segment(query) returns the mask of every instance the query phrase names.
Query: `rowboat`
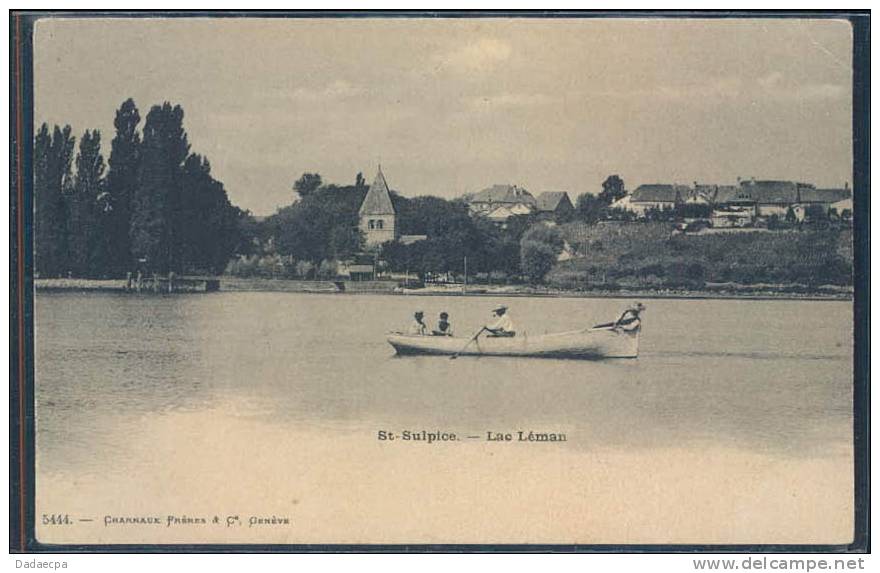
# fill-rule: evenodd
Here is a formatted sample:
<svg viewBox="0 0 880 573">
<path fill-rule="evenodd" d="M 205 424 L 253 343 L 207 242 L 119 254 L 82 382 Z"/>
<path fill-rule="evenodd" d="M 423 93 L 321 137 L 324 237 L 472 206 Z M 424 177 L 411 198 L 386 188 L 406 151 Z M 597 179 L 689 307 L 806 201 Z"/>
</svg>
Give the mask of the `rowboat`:
<svg viewBox="0 0 880 573">
<path fill-rule="evenodd" d="M 513 337 L 503 337 L 481 336 L 471 343 L 468 338 L 390 333 L 387 339 L 399 355 L 441 355 L 531 357 L 580 359 L 633 358 L 638 357 L 639 327 L 629 332 L 619 328 L 589 328 L 581 330 L 540 335 L 531 335 L 520 333 Z"/>
</svg>

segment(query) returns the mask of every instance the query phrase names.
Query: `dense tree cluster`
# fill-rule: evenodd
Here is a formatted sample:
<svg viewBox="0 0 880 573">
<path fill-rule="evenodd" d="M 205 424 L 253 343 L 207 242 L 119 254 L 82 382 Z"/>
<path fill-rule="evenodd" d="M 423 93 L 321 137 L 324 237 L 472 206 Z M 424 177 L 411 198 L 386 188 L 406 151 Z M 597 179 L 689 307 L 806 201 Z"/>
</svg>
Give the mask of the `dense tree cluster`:
<svg viewBox="0 0 880 573">
<path fill-rule="evenodd" d="M 322 185 L 320 174 L 304 174 L 293 186 L 300 196 L 299 200 L 281 209 L 265 221 L 263 235 L 271 237 L 274 250 L 279 254 L 318 265 L 324 260 L 345 259 L 362 250 L 365 241 L 358 227 L 358 210 L 366 194 L 368 187 L 360 177 L 354 186 Z"/>
<path fill-rule="evenodd" d="M 503 228 L 481 217 L 473 217 L 469 214 L 467 205 L 460 201 L 448 201 L 438 197 L 423 196 L 410 199 L 400 197 L 396 202 L 399 223 L 404 234 L 425 235 L 427 239 L 408 244 L 397 242 L 384 244 L 381 251 L 381 258 L 393 271 L 407 271 L 424 277 L 433 273 L 450 273 L 461 276 L 465 271 L 465 263 L 471 276 L 481 273 L 502 273 L 506 276 L 516 276 L 520 273 L 519 241 L 525 226 L 521 220 L 512 220 L 508 226 Z"/>
<path fill-rule="evenodd" d="M 247 220 L 247 214 L 230 204 L 222 183 L 212 177 L 208 160 L 191 152 L 183 125 L 184 111 L 169 103 L 153 106 L 147 115 L 142 134 L 137 131 L 141 116 L 130 98 L 117 111 L 108 169 L 101 151 L 101 133 L 96 130 L 86 130 L 80 140 L 75 160 L 73 154 L 75 143 L 70 126 L 49 128 L 45 123 L 37 131 L 34 144 L 35 240 L 35 270 L 41 276 L 117 277 L 138 269 L 150 272 L 221 272 L 232 254 L 241 243 L 241 227 Z"/>
</svg>

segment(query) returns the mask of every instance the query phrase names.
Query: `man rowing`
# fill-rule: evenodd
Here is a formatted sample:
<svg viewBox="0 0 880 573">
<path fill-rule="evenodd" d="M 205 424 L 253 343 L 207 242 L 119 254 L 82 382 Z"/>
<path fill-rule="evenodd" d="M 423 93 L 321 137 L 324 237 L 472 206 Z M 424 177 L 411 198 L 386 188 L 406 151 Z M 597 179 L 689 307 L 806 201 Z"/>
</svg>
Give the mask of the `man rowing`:
<svg viewBox="0 0 880 573">
<path fill-rule="evenodd" d="M 637 331 L 640 327 L 640 313 L 646 308 L 642 303 L 637 302 L 626 309 L 620 317 L 614 322 L 595 325 L 592 329 L 605 329 L 620 330 L 626 332 L 632 332 Z"/>
<path fill-rule="evenodd" d="M 490 333 L 490 336 L 499 337 L 512 337 L 516 334 L 512 319 L 507 312 L 507 306 L 501 305 L 492 310 L 495 321 L 483 328 Z"/>
</svg>

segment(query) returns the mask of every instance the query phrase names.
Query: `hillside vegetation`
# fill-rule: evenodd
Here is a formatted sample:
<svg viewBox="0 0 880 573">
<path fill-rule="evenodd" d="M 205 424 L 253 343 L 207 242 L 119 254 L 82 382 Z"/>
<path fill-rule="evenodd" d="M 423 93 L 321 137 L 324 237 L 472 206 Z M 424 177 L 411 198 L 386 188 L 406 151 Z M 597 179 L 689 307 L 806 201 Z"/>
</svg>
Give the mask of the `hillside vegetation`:
<svg viewBox="0 0 880 573">
<path fill-rule="evenodd" d="M 551 286 L 568 289 L 617 288 L 703 288 L 709 283 L 800 285 L 812 288 L 823 285 L 852 286 L 852 233 L 850 229 L 794 230 L 787 232 L 758 232 L 692 235 L 672 234 L 672 225 L 666 223 L 610 224 L 591 225 L 572 223 L 562 227 L 563 235 L 575 254 L 573 260 L 557 263 L 544 279 Z"/>
</svg>

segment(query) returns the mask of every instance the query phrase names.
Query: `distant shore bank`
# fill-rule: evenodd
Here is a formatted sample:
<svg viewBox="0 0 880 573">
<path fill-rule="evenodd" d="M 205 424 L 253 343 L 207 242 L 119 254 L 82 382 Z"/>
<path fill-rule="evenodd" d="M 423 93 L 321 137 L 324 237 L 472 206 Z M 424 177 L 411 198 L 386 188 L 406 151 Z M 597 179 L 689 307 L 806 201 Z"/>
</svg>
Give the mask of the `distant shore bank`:
<svg viewBox="0 0 880 573">
<path fill-rule="evenodd" d="M 220 277 L 220 290 L 228 292 L 289 292 L 319 294 L 380 294 L 410 296 L 481 296 L 506 297 L 609 298 L 680 299 L 797 300 L 852 300 L 853 294 L 851 287 L 826 286 L 815 288 L 808 288 L 801 285 L 751 285 L 717 284 L 704 289 L 675 289 L 671 288 L 653 289 L 625 288 L 608 289 L 568 290 L 522 285 L 469 285 L 466 290 L 459 286 L 430 286 L 418 289 L 401 289 L 393 281 L 312 281 L 277 279 L 225 277 Z M 125 281 L 120 279 L 38 279 L 33 280 L 37 291 L 127 292 Z"/>
</svg>

